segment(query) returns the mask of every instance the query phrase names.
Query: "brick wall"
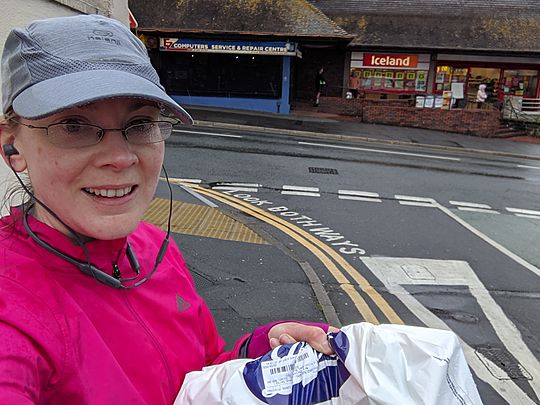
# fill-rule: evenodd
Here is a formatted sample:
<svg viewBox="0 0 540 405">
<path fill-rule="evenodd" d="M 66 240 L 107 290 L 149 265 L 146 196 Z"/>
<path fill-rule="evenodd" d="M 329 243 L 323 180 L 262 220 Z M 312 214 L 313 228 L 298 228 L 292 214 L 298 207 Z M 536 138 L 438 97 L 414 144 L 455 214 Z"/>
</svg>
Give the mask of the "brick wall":
<svg viewBox="0 0 540 405">
<path fill-rule="evenodd" d="M 362 122 L 422 128 L 475 135 L 485 137 L 491 137 L 500 126 L 500 111 L 493 109 L 459 109 L 447 110 L 427 108 L 418 108 L 409 105 L 409 100 L 384 100 L 350 99 L 331 97 L 322 97 L 319 110 L 325 112 L 356 117 Z"/>
</svg>

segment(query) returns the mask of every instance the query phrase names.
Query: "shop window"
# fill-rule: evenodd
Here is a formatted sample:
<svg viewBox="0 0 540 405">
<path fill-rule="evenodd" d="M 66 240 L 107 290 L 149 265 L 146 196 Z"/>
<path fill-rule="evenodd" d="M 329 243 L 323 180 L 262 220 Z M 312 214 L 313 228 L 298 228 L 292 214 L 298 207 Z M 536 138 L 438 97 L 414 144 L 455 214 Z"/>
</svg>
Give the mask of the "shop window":
<svg viewBox="0 0 540 405">
<path fill-rule="evenodd" d="M 359 89 L 366 91 L 373 91 L 394 93 L 396 92 L 407 93 L 426 92 L 427 80 L 428 71 L 403 70 L 367 69 L 352 69 L 352 74 L 359 76 Z"/>
<path fill-rule="evenodd" d="M 468 78 L 469 73 L 467 68 L 457 68 L 449 66 L 438 66 L 436 71 L 435 84 L 435 93 L 440 94 L 444 91 L 450 91 L 451 89 L 452 83 L 466 83 Z"/>
<path fill-rule="evenodd" d="M 197 53 L 192 54 L 169 52 L 161 52 L 162 61 L 161 78 L 169 94 L 214 97 L 238 97 L 279 99 L 282 94 L 282 58 L 273 56 Z"/>
<path fill-rule="evenodd" d="M 485 84 L 488 97 L 487 101 L 492 102 L 497 99 L 499 88 L 499 82 L 501 69 L 495 68 L 490 68 L 470 67 L 470 76 L 467 88 L 467 94 L 470 102 L 476 102 L 477 92 L 480 84 Z"/>
<path fill-rule="evenodd" d="M 536 92 L 538 81 L 538 70 L 522 70 L 505 70 L 503 73 L 503 79 L 501 84 L 503 94 L 508 95 L 522 96 L 529 98 L 536 98 Z"/>
</svg>

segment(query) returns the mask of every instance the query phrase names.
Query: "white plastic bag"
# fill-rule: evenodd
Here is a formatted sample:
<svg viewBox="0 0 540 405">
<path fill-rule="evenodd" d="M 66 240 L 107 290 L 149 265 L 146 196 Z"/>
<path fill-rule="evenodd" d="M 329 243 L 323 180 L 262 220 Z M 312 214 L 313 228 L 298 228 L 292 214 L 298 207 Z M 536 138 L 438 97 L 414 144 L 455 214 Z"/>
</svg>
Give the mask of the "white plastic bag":
<svg viewBox="0 0 540 405">
<path fill-rule="evenodd" d="M 458 337 L 450 331 L 399 325 L 373 325 L 366 322 L 343 327 L 339 333 L 329 334 L 330 343 L 336 352 L 336 356 L 327 356 L 317 352 L 304 342 L 281 346 L 255 360 L 243 359 L 235 360 L 188 374 L 174 405 L 194 404 L 214 405 L 223 404 L 237 405 L 256 404 L 340 404 L 377 405 L 382 404 L 419 405 L 423 404 L 444 405 L 482 404 L 481 400 L 460 346 Z"/>
</svg>

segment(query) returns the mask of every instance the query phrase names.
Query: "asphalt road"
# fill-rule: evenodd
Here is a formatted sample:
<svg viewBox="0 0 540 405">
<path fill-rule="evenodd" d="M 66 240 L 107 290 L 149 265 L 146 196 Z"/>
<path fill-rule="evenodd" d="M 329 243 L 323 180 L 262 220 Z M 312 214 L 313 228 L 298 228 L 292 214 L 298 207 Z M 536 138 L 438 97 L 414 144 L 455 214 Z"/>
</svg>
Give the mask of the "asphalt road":
<svg viewBox="0 0 540 405">
<path fill-rule="evenodd" d="M 312 268 L 321 282 L 341 324 L 366 320 L 377 323 L 389 322 L 451 329 L 461 337 L 466 355 L 485 404 L 539 402 L 540 314 L 538 310 L 540 294 L 540 252 L 535 248 L 540 232 L 540 164 L 514 158 L 358 143 L 338 143 L 236 131 L 196 128 L 174 134 L 168 142 L 166 165 L 171 177 L 200 182 L 199 194 L 226 210 L 241 213 L 251 224 Z M 275 262 L 271 272 L 245 272 L 241 277 L 251 277 L 265 285 L 256 297 L 246 298 L 247 307 L 252 308 L 256 300 L 275 299 L 276 295 L 300 297 L 307 317 L 321 316 L 305 288 L 305 280 L 290 271 L 286 255 L 278 255 L 259 247 L 256 252 L 245 252 L 245 258 L 257 257 L 266 262 Z M 218 256 L 223 258 L 228 274 L 234 278 L 234 261 L 243 253 L 208 240 L 199 239 L 192 249 L 204 251 L 205 259 L 192 257 L 193 263 L 210 263 Z M 205 290 L 219 325 L 219 287 Z M 286 315 L 288 305 L 276 305 L 276 315 Z M 254 325 L 236 325 L 246 330 Z"/>
</svg>

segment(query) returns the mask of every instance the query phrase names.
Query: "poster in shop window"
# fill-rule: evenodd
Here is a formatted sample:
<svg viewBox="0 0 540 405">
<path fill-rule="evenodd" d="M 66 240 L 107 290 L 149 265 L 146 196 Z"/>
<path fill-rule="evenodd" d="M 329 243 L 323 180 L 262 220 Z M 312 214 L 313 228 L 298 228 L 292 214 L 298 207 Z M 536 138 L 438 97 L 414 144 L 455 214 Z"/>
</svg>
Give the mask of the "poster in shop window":
<svg viewBox="0 0 540 405">
<path fill-rule="evenodd" d="M 425 97 L 424 107 L 427 108 L 433 108 L 434 104 L 434 97 L 433 95 L 429 95 Z"/>
<path fill-rule="evenodd" d="M 445 81 L 445 72 L 439 72 L 436 74 L 436 78 L 435 83 L 444 83 Z"/>
<path fill-rule="evenodd" d="M 452 97 L 455 99 L 463 99 L 464 97 L 464 83 L 452 83 L 451 88 Z"/>
<path fill-rule="evenodd" d="M 415 90 L 418 91 L 425 91 L 426 89 L 426 72 L 419 71 L 418 73 L 417 71 L 417 77 Z"/>
<path fill-rule="evenodd" d="M 450 91 L 444 91 L 442 96 L 443 100 L 443 103 L 442 108 L 445 109 L 449 109 L 451 108 L 452 92 Z"/>
</svg>

